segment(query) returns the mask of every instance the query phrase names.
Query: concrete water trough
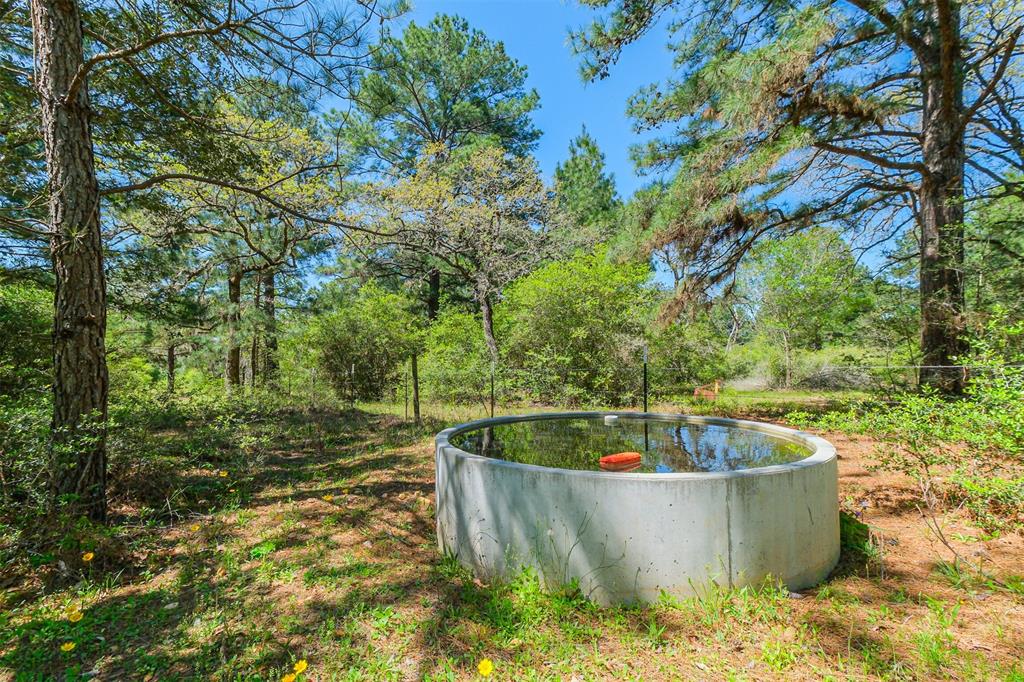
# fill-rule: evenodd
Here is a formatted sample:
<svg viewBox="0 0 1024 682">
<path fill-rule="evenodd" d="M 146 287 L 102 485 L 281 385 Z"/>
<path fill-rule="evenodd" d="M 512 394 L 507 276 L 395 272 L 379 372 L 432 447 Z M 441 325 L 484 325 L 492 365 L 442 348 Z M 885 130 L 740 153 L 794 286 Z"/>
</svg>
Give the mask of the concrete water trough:
<svg viewBox="0 0 1024 682">
<path fill-rule="evenodd" d="M 722 586 L 758 585 L 771 576 L 795 591 L 812 586 L 827 577 L 840 556 L 836 451 L 830 443 L 811 434 L 757 422 L 673 414 L 575 412 L 484 419 L 445 430 L 436 436 L 436 503 L 438 541 L 442 551 L 453 555 L 482 579 L 506 579 L 526 567 L 534 569 L 546 587 L 556 588 L 576 581 L 584 594 L 601 604 L 655 601 L 663 591 L 675 596 L 693 595 L 713 583 Z M 645 461 L 644 469 L 631 472 L 588 470 L 605 441 L 612 447 L 635 442 Z M 559 448 L 583 451 L 560 455 Z"/>
</svg>

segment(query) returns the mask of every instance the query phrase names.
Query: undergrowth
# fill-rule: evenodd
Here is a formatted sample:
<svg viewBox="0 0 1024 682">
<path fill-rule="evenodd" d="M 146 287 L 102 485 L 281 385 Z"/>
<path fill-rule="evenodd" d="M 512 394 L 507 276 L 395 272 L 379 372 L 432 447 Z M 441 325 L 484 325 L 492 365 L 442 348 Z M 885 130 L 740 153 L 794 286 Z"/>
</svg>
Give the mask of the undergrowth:
<svg viewBox="0 0 1024 682">
<path fill-rule="evenodd" d="M 785 417 L 789 423 L 828 431 L 870 435 L 876 440 L 875 455 L 878 468 L 907 475 L 917 483 L 924 509 L 962 505 L 982 529 L 991 532 L 1024 529 L 1024 354 L 1009 349 L 1019 347 L 1019 338 L 1024 337 L 1024 323 L 1005 325 L 998 318 L 991 323 L 986 334 L 974 341 L 971 356 L 963 361 L 974 369 L 965 394 L 955 399 L 928 390 L 898 394 L 887 400 L 862 401 L 820 414 L 794 410 Z"/>
</svg>

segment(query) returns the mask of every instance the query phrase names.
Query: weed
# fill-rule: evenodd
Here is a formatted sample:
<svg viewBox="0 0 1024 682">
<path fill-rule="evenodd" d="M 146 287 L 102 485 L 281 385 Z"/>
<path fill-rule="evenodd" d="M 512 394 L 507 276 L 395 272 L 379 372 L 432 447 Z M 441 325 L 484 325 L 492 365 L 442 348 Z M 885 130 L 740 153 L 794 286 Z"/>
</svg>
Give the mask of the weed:
<svg viewBox="0 0 1024 682">
<path fill-rule="evenodd" d="M 958 604 L 949 609 L 943 601 L 926 597 L 926 602 L 929 609 L 929 628 L 914 635 L 914 639 L 918 655 L 926 667 L 935 673 L 949 666 L 951 662 L 959 652 L 955 645 L 951 630 L 960 609 Z"/>
<path fill-rule="evenodd" d="M 266 540 L 259 543 L 250 549 L 249 555 L 250 559 L 259 560 L 265 558 L 278 549 L 276 543 L 270 540 Z"/>
<path fill-rule="evenodd" d="M 782 672 L 796 663 L 801 657 L 806 647 L 804 629 L 791 626 L 779 631 L 775 631 L 772 636 L 762 644 L 761 660 L 773 670 L 777 672 Z"/>
</svg>

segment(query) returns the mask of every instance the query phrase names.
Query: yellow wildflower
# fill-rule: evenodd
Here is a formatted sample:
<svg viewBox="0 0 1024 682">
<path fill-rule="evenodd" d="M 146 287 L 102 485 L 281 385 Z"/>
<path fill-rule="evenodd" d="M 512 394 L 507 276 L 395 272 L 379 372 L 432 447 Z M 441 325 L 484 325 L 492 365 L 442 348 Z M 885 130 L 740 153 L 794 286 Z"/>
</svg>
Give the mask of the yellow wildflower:
<svg viewBox="0 0 1024 682">
<path fill-rule="evenodd" d="M 296 674 L 292 673 L 290 673 L 285 675 L 281 678 L 281 682 L 295 682 L 296 678 Z"/>
<path fill-rule="evenodd" d="M 89 551 L 82 554 L 82 561 L 86 563 L 87 563 L 93 560 L 94 556 L 94 552 Z"/>
<path fill-rule="evenodd" d="M 488 658 L 483 658 L 479 663 L 477 667 L 480 675 L 484 677 L 488 677 L 492 674 L 494 669 L 494 665 L 492 661 Z"/>
<path fill-rule="evenodd" d="M 82 620 L 83 614 L 81 611 L 76 609 L 69 612 L 67 615 L 68 620 L 73 623 L 76 623 Z"/>
<path fill-rule="evenodd" d="M 321 498 L 325 501 L 329 503 L 333 501 L 334 497 L 334 496 L 330 494 L 326 494 Z"/>
<path fill-rule="evenodd" d="M 300 674 L 306 670 L 308 666 L 306 659 L 302 659 L 294 664 L 293 669 L 296 674 Z"/>
<path fill-rule="evenodd" d="M 198 524 L 193 524 L 190 528 L 190 530 L 194 532 L 198 532 L 200 529 L 200 525 Z"/>
<path fill-rule="evenodd" d="M 60 646 L 61 651 L 67 653 L 72 651 L 76 646 L 75 642 L 68 641 L 64 643 Z"/>
<path fill-rule="evenodd" d="M 220 472 L 219 470 L 219 476 L 222 477 L 228 477 L 229 473 L 225 470 L 221 470 Z"/>
</svg>

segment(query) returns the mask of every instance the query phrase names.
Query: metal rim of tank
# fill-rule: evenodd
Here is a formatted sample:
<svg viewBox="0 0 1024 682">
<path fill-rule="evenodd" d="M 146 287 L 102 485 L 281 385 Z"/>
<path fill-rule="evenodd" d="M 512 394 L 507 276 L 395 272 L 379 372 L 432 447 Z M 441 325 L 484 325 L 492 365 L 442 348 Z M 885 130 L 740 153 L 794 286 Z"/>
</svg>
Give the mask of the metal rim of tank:
<svg viewBox="0 0 1024 682">
<path fill-rule="evenodd" d="M 607 478 L 640 479 L 667 481 L 692 479 L 731 478 L 782 474 L 825 463 L 836 458 L 836 451 L 833 445 L 824 439 L 807 432 L 763 422 L 684 414 L 611 411 L 581 411 L 523 414 L 480 419 L 451 427 L 438 433 L 435 438 L 436 450 L 461 457 L 486 461 L 494 466 L 525 470 L 556 471 L 568 475 Z M 756 431 L 809 448 L 812 452 L 806 457 L 794 462 L 723 472 L 639 473 L 593 471 L 525 464 L 469 453 L 451 444 L 450 438 L 459 434 L 487 427 L 519 422 L 549 419 L 574 419 L 601 418 L 605 416 L 656 421 L 666 421 L 713 425 Z"/>
</svg>

